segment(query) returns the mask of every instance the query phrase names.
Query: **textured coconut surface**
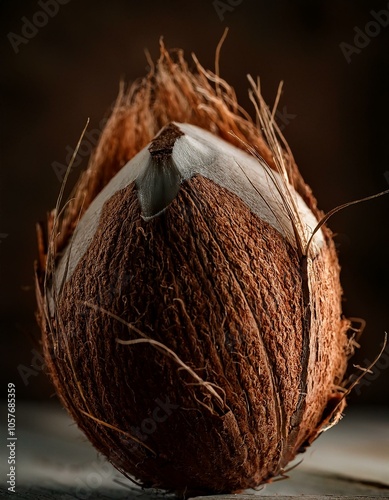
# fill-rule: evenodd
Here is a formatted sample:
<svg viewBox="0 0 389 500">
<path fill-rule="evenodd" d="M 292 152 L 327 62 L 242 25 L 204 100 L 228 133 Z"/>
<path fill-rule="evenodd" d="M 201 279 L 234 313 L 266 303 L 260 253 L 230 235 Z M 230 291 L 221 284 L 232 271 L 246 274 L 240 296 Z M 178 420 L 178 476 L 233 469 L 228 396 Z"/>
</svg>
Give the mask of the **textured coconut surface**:
<svg viewBox="0 0 389 500">
<path fill-rule="evenodd" d="M 98 228 L 88 249 L 60 294 L 49 331 L 46 326 L 43 340 L 47 365 L 63 403 L 94 446 L 119 469 L 138 478 L 145 486 L 201 494 L 237 491 L 256 486 L 279 474 L 294 457 L 300 448 L 313 440 L 324 423 L 326 413 L 339 401 L 338 387 L 343 378 L 348 340 L 344 331 L 348 326 L 341 318 L 337 261 L 330 245 L 311 262 L 313 283 L 309 294 L 300 273 L 297 253 L 275 229 L 250 212 L 240 198 L 200 175 L 183 184 L 178 195 L 163 215 L 148 222 L 142 220 L 136 192 L 133 185 L 119 191 L 104 205 Z M 112 427 L 132 430 L 161 398 L 168 403 L 169 420 L 153 429 L 147 443 L 130 440 Z M 201 376 L 177 368 L 177 361 L 195 367 Z M 110 283 L 120 283 L 120 292 L 111 293 Z M 86 415 L 109 426 L 97 426 Z M 164 348 L 163 352 L 156 350 L 151 341 Z M 101 314 L 100 308 L 114 314 Z M 136 327 L 129 332 L 128 324 Z M 170 360 L 166 352 L 174 353 Z"/>
<path fill-rule="evenodd" d="M 28 500 L 59 499 L 63 500 L 80 499 L 170 499 L 174 496 L 151 490 L 143 490 L 124 477 L 98 455 L 72 421 L 60 407 L 52 404 L 20 403 L 17 408 L 16 491 L 11 498 Z M 288 473 L 288 479 L 270 484 L 258 491 L 248 490 L 237 497 L 244 500 L 257 496 L 281 499 L 301 497 L 307 500 L 351 498 L 356 499 L 389 498 L 389 409 L 379 408 L 350 408 L 341 422 L 323 435 L 298 459 L 303 461 L 298 467 Z M 7 496 L 6 475 L 7 471 L 6 446 L 1 448 L 0 470 L 1 474 L 0 499 Z M 1 424 L 2 443 L 5 442 L 6 427 L 4 418 Z M 238 495 L 218 495 L 218 499 L 230 500 Z M 197 497 L 210 499 L 214 497 Z"/>
<path fill-rule="evenodd" d="M 309 235 L 322 216 L 309 187 L 303 181 L 287 145 L 277 133 L 272 114 L 261 98 L 259 85 L 251 82 L 260 128 L 238 106 L 233 89 L 198 65 L 194 74 L 179 54 L 173 59 L 161 45 L 161 56 L 154 71 L 119 97 L 86 172 L 82 176 L 64 213 L 58 208 L 49 214 L 47 231 L 39 225 L 39 261 L 36 284 L 38 313 L 46 364 L 59 397 L 93 445 L 125 473 L 136 476 L 146 487 L 156 486 L 181 493 L 201 494 L 237 491 L 258 485 L 280 475 L 299 450 L 311 443 L 323 427 L 336 420 L 342 409 L 346 366 L 354 342 L 346 335 L 350 323 L 342 317 L 338 262 L 330 231 L 323 226 L 308 246 Z M 164 426 L 158 425 L 146 443 L 135 436 L 136 426 L 157 403 L 161 408 L 160 395 L 174 412 Z M 312 251 L 320 234 L 323 242 L 318 253 Z M 257 176 L 258 163 L 268 163 Z"/>
</svg>

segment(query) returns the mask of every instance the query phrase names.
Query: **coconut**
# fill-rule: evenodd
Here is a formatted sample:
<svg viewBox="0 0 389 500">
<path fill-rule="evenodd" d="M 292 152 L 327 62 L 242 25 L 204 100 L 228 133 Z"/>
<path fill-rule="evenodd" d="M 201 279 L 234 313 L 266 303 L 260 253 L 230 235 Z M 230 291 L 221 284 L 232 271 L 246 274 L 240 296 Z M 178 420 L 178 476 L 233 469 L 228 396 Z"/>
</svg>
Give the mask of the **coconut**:
<svg viewBox="0 0 389 500">
<path fill-rule="evenodd" d="M 195 70 L 190 72 L 181 52 L 169 53 L 162 44 L 160 59 L 147 76 L 121 92 L 94 153 L 64 210 L 50 212 L 47 228 L 38 225 L 39 259 L 36 265 L 36 291 L 46 366 L 62 403 L 94 446 L 122 473 L 139 481 L 145 487 L 161 488 L 183 495 L 236 492 L 257 486 L 283 474 L 288 463 L 332 423 L 337 421 L 344 407 L 343 380 L 351 347 L 346 333 L 350 323 L 342 317 L 339 267 L 331 232 L 324 224 L 316 203 L 274 121 L 274 115 L 263 102 L 258 85 L 252 79 L 250 95 L 257 111 L 258 127 L 239 106 L 232 88 L 217 75 L 203 69 L 195 58 Z"/>
</svg>

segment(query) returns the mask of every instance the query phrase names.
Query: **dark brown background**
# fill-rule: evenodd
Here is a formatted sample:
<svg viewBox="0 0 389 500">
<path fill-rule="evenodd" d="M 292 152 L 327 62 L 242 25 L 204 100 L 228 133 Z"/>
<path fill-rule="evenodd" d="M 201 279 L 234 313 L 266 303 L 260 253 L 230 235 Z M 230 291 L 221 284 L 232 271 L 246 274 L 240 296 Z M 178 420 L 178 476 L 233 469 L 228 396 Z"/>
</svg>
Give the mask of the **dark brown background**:
<svg viewBox="0 0 389 500">
<path fill-rule="evenodd" d="M 0 245 L 1 285 L 1 336 L 2 350 L 1 383 L 4 397 L 7 380 L 16 382 L 18 397 L 48 399 L 52 390 L 45 376 L 39 370 L 24 383 L 17 369 L 35 362 L 33 348 L 38 344 L 39 332 L 34 320 L 33 264 L 36 254 L 34 226 L 56 202 L 60 183 L 52 167 L 54 161 L 64 165 L 69 147 L 74 147 L 87 118 L 91 118 L 90 130 L 96 129 L 116 96 L 120 78 L 131 81 L 147 72 L 144 49 L 148 48 L 155 59 L 158 53 L 158 38 L 163 34 L 168 47 L 182 47 L 189 58 L 191 51 L 195 52 L 204 66 L 213 69 L 215 47 L 227 25 L 231 29 L 222 51 L 221 75 L 234 86 L 242 104 L 252 112 L 247 96 L 246 73 L 261 76 L 264 97 L 273 102 L 279 80 L 285 80 L 285 87 L 280 107 L 296 117 L 283 129 L 302 172 L 319 200 L 321 208 L 327 211 L 339 204 L 389 188 L 384 173 L 388 170 L 389 105 L 388 92 L 389 27 L 383 28 L 348 64 L 339 46 L 341 42 L 353 43 L 355 26 L 364 31 L 367 23 L 372 20 L 371 10 L 389 9 L 388 2 L 346 1 L 275 1 L 243 0 L 220 20 L 211 0 L 173 1 L 126 1 L 70 0 L 32 39 L 15 53 L 7 37 L 9 31 L 20 35 L 24 16 L 31 20 L 40 7 L 36 1 L 2 2 L 1 7 L 1 198 Z M 335 216 L 330 223 L 337 236 L 345 295 L 345 315 L 363 317 L 368 321 L 356 362 L 362 364 L 374 359 L 382 344 L 385 330 L 389 330 L 389 217 L 389 196 L 351 208 Z M 373 375 L 374 382 L 364 386 L 351 398 L 354 403 L 389 403 L 389 351 L 389 347 Z M 87 160 L 84 150 L 84 158 L 71 175 L 70 184 L 74 183 Z"/>
</svg>

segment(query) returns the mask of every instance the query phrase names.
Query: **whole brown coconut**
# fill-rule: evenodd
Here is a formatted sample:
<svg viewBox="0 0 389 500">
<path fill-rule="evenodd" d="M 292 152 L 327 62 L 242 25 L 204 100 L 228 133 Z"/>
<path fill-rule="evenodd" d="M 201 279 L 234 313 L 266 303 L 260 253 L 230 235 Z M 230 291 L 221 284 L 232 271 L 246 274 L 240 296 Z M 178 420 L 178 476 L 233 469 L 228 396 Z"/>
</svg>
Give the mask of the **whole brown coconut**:
<svg viewBox="0 0 389 500">
<path fill-rule="evenodd" d="M 350 350 L 347 336 L 348 322 L 342 318 L 339 267 L 330 231 L 324 225 L 313 233 L 322 216 L 308 186 L 304 182 L 286 145 L 281 149 L 274 120 L 253 80 L 251 94 L 261 127 L 257 127 L 237 103 L 233 90 L 216 75 L 205 71 L 196 60 L 196 72 L 189 71 L 181 53 L 169 54 L 162 44 L 160 60 L 148 76 L 120 95 L 96 150 L 65 211 L 54 210 L 49 217 L 47 232 L 38 226 L 40 258 L 36 267 L 38 310 L 47 367 L 62 402 L 91 442 L 118 470 L 139 480 L 144 486 L 162 488 L 184 494 L 234 492 L 262 484 L 283 473 L 286 464 L 314 440 L 326 426 L 336 421 L 344 407 L 341 387 Z"/>
</svg>

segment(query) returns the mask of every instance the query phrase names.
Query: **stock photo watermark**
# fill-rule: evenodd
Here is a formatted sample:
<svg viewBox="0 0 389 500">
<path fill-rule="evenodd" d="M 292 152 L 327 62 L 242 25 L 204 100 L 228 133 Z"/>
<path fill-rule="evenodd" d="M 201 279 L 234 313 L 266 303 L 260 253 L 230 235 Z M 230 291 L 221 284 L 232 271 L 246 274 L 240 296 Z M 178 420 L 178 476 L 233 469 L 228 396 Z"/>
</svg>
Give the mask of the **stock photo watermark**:
<svg viewBox="0 0 389 500">
<path fill-rule="evenodd" d="M 377 37 L 381 33 L 382 29 L 387 27 L 389 24 L 389 2 L 387 8 L 382 10 L 376 11 L 372 10 L 370 11 L 371 19 L 367 22 L 363 28 L 356 26 L 353 29 L 354 32 L 353 43 L 342 42 L 338 45 L 347 62 L 350 64 L 352 60 L 352 56 L 360 54 L 364 48 L 368 46 L 373 38 Z"/>
<path fill-rule="evenodd" d="M 17 370 L 25 386 L 28 386 L 30 382 L 30 377 L 35 377 L 41 372 L 45 369 L 46 365 L 43 355 L 36 349 L 32 349 L 31 354 L 33 355 L 29 366 L 23 365 L 25 364 L 20 364 L 17 366 Z"/>
<path fill-rule="evenodd" d="M 173 411 L 179 408 L 179 405 L 170 402 L 169 396 L 166 396 L 164 402 L 160 397 L 154 400 L 156 404 L 152 411 L 151 416 L 143 419 L 140 425 L 136 427 L 131 427 L 129 432 L 142 442 L 145 442 L 149 436 L 155 433 L 159 424 L 164 422 L 172 415 Z M 138 443 L 134 440 L 128 439 L 126 441 L 129 447 L 136 447 Z"/>
<path fill-rule="evenodd" d="M 279 123 L 278 127 L 280 131 L 282 131 L 298 116 L 295 114 L 288 113 L 287 107 L 285 106 L 284 106 L 281 111 L 277 109 L 275 116 L 277 120 Z"/>
<path fill-rule="evenodd" d="M 224 21 L 226 13 L 230 13 L 234 11 L 236 7 L 240 5 L 243 1 L 244 0 L 213 0 L 212 4 L 218 16 L 220 21 Z"/>
<path fill-rule="evenodd" d="M 62 5 L 68 4 L 71 0 L 39 0 L 38 5 L 41 10 L 37 10 L 30 19 L 25 16 L 21 17 L 22 25 L 20 33 L 8 32 L 7 37 L 16 55 L 20 52 L 21 46 L 27 45 L 38 33 L 43 28 L 49 23 L 50 19 L 54 18 L 58 13 Z"/>
<path fill-rule="evenodd" d="M 8 471 L 6 477 L 7 488 L 10 493 L 16 493 L 16 444 L 17 440 L 16 431 L 16 388 L 14 383 L 10 382 L 7 388 L 7 454 Z"/>
<path fill-rule="evenodd" d="M 83 462 L 79 464 L 64 462 L 60 462 L 50 463 L 52 474 L 47 477 L 40 478 L 39 486 L 53 490 L 55 487 L 56 494 L 55 498 L 59 500 L 83 500 L 96 497 L 97 490 L 103 487 L 110 487 L 119 475 L 118 471 L 102 456 L 98 456 L 96 460 Z M 59 494 L 65 486 L 68 491 L 67 493 Z"/>
<path fill-rule="evenodd" d="M 75 494 L 77 499 L 81 500 L 85 500 L 95 494 L 96 490 L 106 484 L 112 481 L 116 474 L 116 470 L 108 462 L 101 458 L 100 460 L 92 462 L 92 464 L 88 467 L 89 471 L 79 475 L 75 480 L 76 486 Z"/>
</svg>

